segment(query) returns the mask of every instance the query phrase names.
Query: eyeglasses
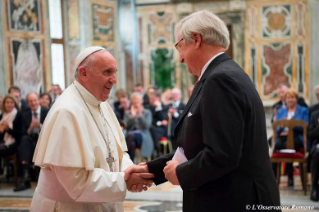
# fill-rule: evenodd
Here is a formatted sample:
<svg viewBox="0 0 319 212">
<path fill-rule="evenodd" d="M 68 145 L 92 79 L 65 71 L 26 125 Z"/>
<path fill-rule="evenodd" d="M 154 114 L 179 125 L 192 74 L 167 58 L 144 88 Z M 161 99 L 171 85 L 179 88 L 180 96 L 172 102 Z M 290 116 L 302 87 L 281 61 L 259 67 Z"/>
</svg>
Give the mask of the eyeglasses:
<svg viewBox="0 0 319 212">
<path fill-rule="evenodd" d="M 184 38 L 181 38 L 175 45 L 176 51 L 177 49 L 180 53 L 181 46 L 179 45 L 180 43 Z"/>
</svg>

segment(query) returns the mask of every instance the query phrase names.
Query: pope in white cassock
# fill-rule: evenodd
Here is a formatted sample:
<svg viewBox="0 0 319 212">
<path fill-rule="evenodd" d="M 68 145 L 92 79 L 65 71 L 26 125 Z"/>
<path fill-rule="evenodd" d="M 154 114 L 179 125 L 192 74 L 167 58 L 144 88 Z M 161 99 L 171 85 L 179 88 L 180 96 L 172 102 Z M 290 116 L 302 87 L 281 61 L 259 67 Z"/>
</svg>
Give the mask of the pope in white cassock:
<svg viewBox="0 0 319 212">
<path fill-rule="evenodd" d="M 111 54 L 101 47 L 89 47 L 82 51 L 76 59 L 75 81 L 68 87 L 54 104 L 46 118 L 38 141 L 33 160 L 36 165 L 41 167 L 40 175 L 37 187 L 32 200 L 31 211 L 36 212 L 49 212 L 57 211 L 65 212 L 104 211 L 117 212 L 124 211 L 122 204 L 125 198 L 127 189 L 134 192 L 145 190 L 152 184 L 152 174 L 144 173 L 132 173 L 145 171 L 143 167 L 134 165 L 128 156 L 126 142 L 118 122 L 111 108 L 107 102 L 112 87 L 116 82 L 115 76 L 117 69 L 116 62 Z"/>
</svg>

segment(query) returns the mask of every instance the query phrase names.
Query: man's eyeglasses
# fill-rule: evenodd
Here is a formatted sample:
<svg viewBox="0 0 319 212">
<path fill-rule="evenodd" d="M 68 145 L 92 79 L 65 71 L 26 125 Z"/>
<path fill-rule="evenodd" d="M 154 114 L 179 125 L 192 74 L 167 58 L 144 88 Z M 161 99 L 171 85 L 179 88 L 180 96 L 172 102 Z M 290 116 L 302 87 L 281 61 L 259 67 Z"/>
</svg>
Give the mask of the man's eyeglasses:
<svg viewBox="0 0 319 212">
<path fill-rule="evenodd" d="M 185 38 L 181 38 L 175 45 L 176 51 L 177 49 L 180 53 L 181 46 L 180 45 L 180 42 Z"/>
</svg>

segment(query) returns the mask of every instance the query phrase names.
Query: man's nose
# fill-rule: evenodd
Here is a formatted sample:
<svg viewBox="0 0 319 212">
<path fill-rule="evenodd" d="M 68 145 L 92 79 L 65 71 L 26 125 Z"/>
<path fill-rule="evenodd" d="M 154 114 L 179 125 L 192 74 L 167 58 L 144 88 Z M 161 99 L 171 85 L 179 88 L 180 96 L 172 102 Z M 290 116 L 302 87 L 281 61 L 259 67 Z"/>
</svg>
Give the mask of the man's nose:
<svg viewBox="0 0 319 212">
<path fill-rule="evenodd" d="M 114 74 L 110 79 L 110 81 L 113 83 L 111 84 L 116 84 L 117 80 L 116 79 L 116 75 Z"/>
</svg>

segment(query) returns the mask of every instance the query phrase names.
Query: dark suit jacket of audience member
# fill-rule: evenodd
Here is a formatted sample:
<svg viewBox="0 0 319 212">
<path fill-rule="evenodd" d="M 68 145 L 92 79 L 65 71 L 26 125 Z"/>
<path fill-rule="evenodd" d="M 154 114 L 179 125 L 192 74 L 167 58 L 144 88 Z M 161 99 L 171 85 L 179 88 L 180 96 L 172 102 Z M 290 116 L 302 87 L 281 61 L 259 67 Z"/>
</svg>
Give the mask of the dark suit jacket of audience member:
<svg viewBox="0 0 319 212">
<path fill-rule="evenodd" d="M 26 110 L 28 111 L 23 112 L 23 117 L 24 121 L 25 129 L 28 130 L 32 121 L 32 113 L 31 109 Z M 42 107 L 41 106 L 40 113 L 40 120 L 39 120 L 41 124 L 43 124 L 46 117 L 48 113 L 49 109 Z"/>
<path fill-rule="evenodd" d="M 311 116 L 313 112 L 314 114 L 314 112 L 319 110 L 319 103 L 318 103 L 314 105 L 309 108 L 309 119 Z"/>
<path fill-rule="evenodd" d="M 292 118 L 292 119 L 297 120 L 301 120 L 306 122 L 309 123 L 309 109 L 305 107 L 301 106 L 297 104 L 297 106 L 294 114 Z M 288 108 L 286 107 L 287 108 L 282 108 L 277 111 L 277 121 L 286 119 L 288 115 Z M 294 131 L 294 136 L 298 136 L 301 141 L 303 141 L 303 131 L 302 127 L 296 127 L 292 130 Z M 280 128 L 278 125 L 277 132 L 279 138 L 279 134 L 282 132 L 283 128 Z"/>
<path fill-rule="evenodd" d="M 162 108 L 161 110 L 155 110 L 155 107 L 151 105 L 147 107 L 146 108 L 150 110 L 152 114 L 152 121 L 151 132 L 154 143 L 154 145 L 157 149 L 159 147 L 159 143 L 158 142 L 161 137 L 167 137 L 167 131 L 168 127 L 166 126 L 159 126 L 158 127 L 157 122 L 165 120 L 167 120 L 168 116 L 168 114 L 169 106 L 164 106 L 161 102 Z"/>
<path fill-rule="evenodd" d="M 21 106 L 20 110 L 22 113 L 27 110 L 29 109 L 27 102 L 23 99 L 21 101 Z"/>
<path fill-rule="evenodd" d="M 180 115 L 177 117 L 176 118 L 173 114 L 171 121 L 171 134 L 172 138 L 174 135 L 174 131 L 178 122 L 179 121 L 182 114 L 184 110 L 186 105 L 183 103 L 181 101 L 177 108 L 174 109 L 177 109 L 177 113 Z M 173 103 L 169 106 L 173 107 Z"/>
<path fill-rule="evenodd" d="M 317 146 L 315 145 L 319 144 L 319 111 L 314 111 L 316 112 L 313 112 L 310 118 L 309 126 L 308 128 L 308 132 L 307 134 L 309 139 L 308 144 L 309 144 L 308 146 L 309 148 L 307 149 L 311 152 L 312 147 Z"/>
<path fill-rule="evenodd" d="M 11 130 L 10 127 L 8 131 L 7 131 L 11 136 L 15 138 L 16 145 L 19 142 L 21 137 L 26 134 L 26 130 L 25 130 L 23 122 L 23 118 L 21 112 L 18 112 L 13 122 L 13 126 Z M 0 141 L 2 141 L 4 140 L 4 136 L 5 132 L 1 133 L 0 134 Z M 0 114 L 0 120 L 2 119 L 3 115 L 4 114 Z"/>
<path fill-rule="evenodd" d="M 143 106 L 145 107 L 149 107 L 150 106 L 149 102 L 149 98 L 147 94 L 145 93 L 143 96 Z"/>
<path fill-rule="evenodd" d="M 264 108 L 257 91 L 247 74 L 225 53 L 212 60 L 199 82 L 195 87 L 178 124 L 175 130 L 175 135 L 178 146 L 183 147 L 188 161 L 177 166 L 176 171 L 180 185 L 183 190 L 183 212 L 191 212 L 198 211 L 205 212 L 246 211 L 246 205 L 280 206 L 279 190 L 271 167 L 266 132 L 266 126 Z M 174 152 L 147 163 L 150 173 L 155 173 L 154 183 L 159 184 L 166 181 L 163 171 L 167 161 L 171 160 Z"/>
</svg>

